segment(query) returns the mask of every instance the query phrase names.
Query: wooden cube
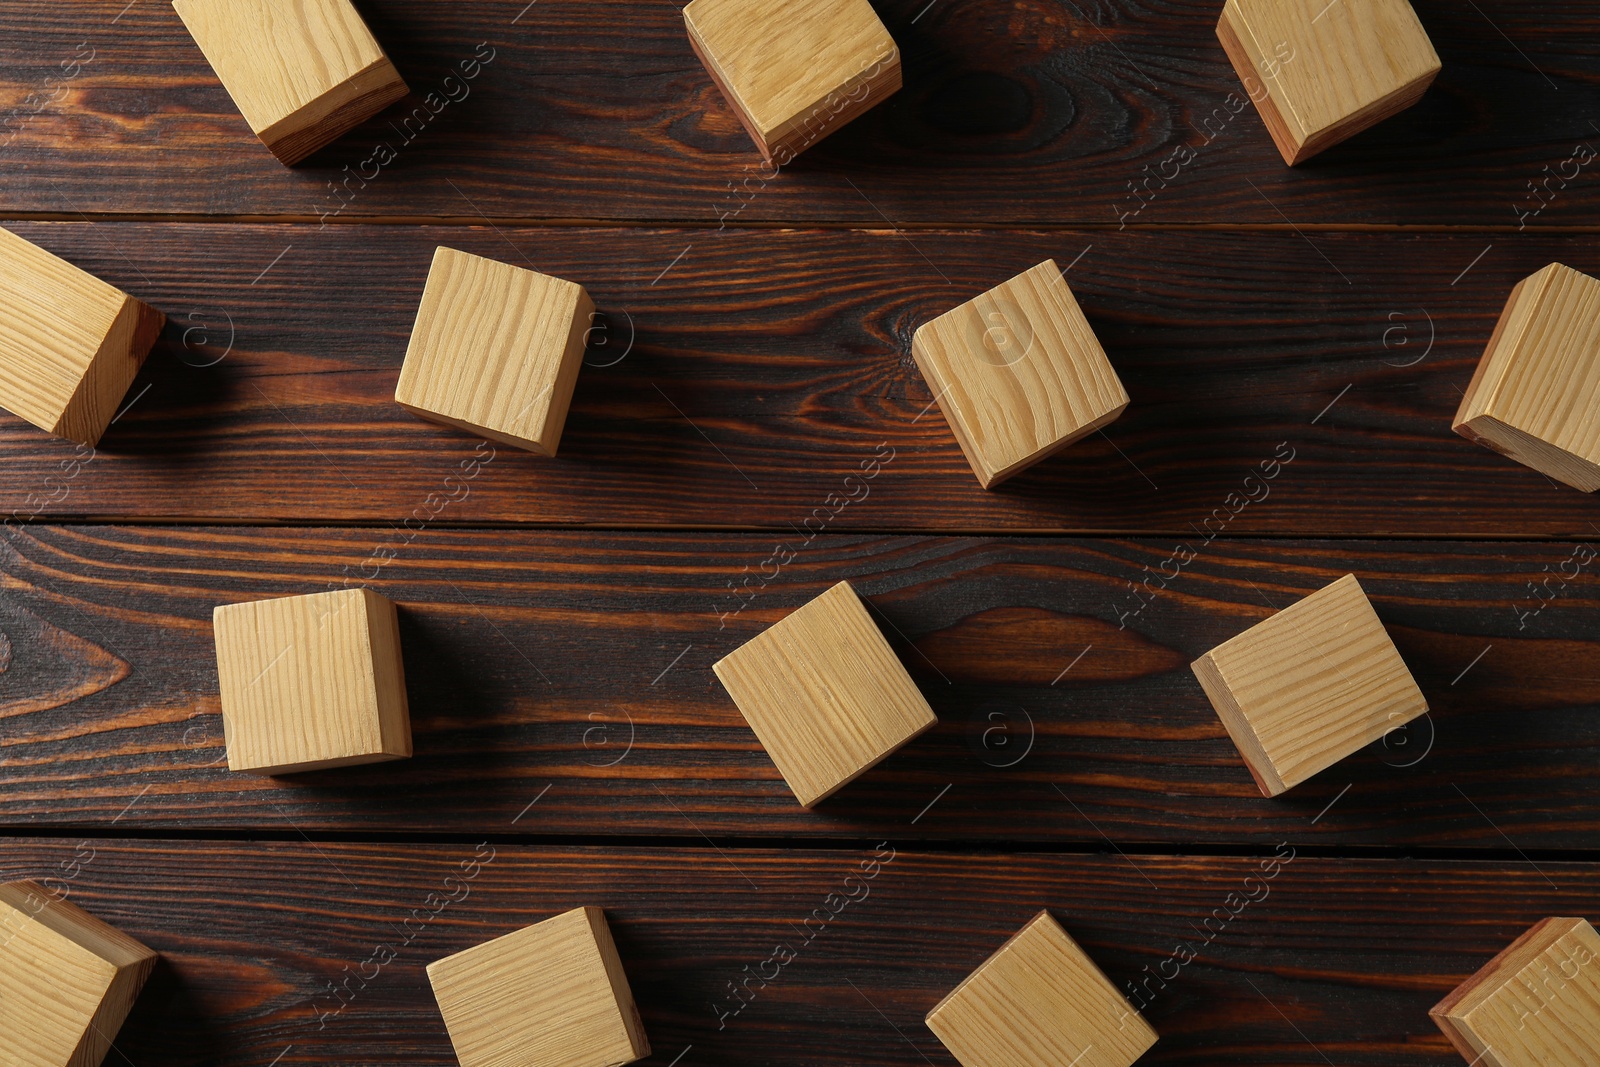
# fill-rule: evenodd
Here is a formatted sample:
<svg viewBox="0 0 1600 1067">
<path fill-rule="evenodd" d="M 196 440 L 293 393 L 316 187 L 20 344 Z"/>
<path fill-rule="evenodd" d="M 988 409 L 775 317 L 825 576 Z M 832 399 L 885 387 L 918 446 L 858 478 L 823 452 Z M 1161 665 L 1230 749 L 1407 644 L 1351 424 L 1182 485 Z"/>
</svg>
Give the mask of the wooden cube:
<svg viewBox="0 0 1600 1067">
<path fill-rule="evenodd" d="M 1514 289 L 1455 416 L 1454 431 L 1561 482 L 1589 493 L 1600 489 L 1600 280 L 1555 262 L 1519 283 Z"/>
<path fill-rule="evenodd" d="M 1156 1033 L 1048 911 L 1042 911 L 942 1000 L 926 1017 L 926 1024 L 964 1067 L 1130 1067 L 1159 1039 Z"/>
<path fill-rule="evenodd" d="M 395 604 L 369 589 L 359 588 L 220 606 L 213 611 L 223 720 L 230 769 L 265 775 L 301 772 L 411 757 L 412 743 Z"/>
<path fill-rule="evenodd" d="M 493 440 L 551 457 L 556 455 L 583 357 L 595 306 L 579 284 L 441 246 L 436 250 L 396 390 L 397 403 L 424 419 L 462 428 Z"/>
<path fill-rule="evenodd" d="M 1548 918 L 1535 925 L 1429 1012 L 1459 1052 L 1476 1067 L 1593 1067 L 1600 1062 L 1600 934 L 1583 918 Z"/>
<path fill-rule="evenodd" d="M 918 328 L 911 349 L 916 361 L 981 485 L 987 489 L 1117 419 L 1130 400 L 1055 262 L 1050 259 Z"/>
<path fill-rule="evenodd" d="M 1413 105 L 1424 94 L 1440 70 L 1440 60 L 1408 0 L 1227 0 L 1217 28 L 1218 37 L 1284 159 L 1293 166 Z"/>
<path fill-rule="evenodd" d="M 461 1067 L 619 1067 L 650 1055 L 650 1046 L 602 909 L 583 906 L 461 952 L 427 966 L 427 973 Z"/>
<path fill-rule="evenodd" d="M 175 9 L 253 131 L 282 163 L 294 165 L 408 94 L 408 88 L 349 0 L 172 0 Z"/>
<path fill-rule="evenodd" d="M 92 447 L 99 441 L 161 331 L 166 317 L 156 310 L 5 229 L 0 229 L 0 314 L 7 326 L 0 334 L 0 405 L 44 431 Z"/>
<path fill-rule="evenodd" d="M 713 669 L 802 805 L 810 808 L 871 768 L 904 744 L 936 724 L 934 714 L 847 580 L 829 589 L 715 664 Z"/>
<path fill-rule="evenodd" d="M 691 45 L 767 160 L 780 166 L 902 88 L 899 50 L 867 0 L 693 0 L 683 10 Z"/>
<path fill-rule="evenodd" d="M 1194 672 L 1265 796 L 1276 796 L 1426 712 L 1429 707 L 1353 573 L 1304 598 L 1207 653 L 1191 665 Z"/>
<path fill-rule="evenodd" d="M 156 952 L 29 880 L 0 885 L 0 1062 L 18 1067 L 95 1067 L 100 1064 L 157 961 Z"/>
</svg>

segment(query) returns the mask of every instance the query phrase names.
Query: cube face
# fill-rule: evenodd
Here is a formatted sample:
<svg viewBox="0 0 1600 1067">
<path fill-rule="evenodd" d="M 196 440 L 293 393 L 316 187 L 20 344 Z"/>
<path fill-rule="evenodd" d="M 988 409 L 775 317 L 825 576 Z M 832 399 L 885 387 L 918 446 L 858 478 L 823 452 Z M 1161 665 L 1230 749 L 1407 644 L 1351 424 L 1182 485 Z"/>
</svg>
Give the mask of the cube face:
<svg viewBox="0 0 1600 1067">
<path fill-rule="evenodd" d="M 1600 1053 L 1600 937 L 1590 923 L 1580 918 L 1549 918 L 1538 923 L 1431 1011 L 1436 1023 L 1467 1060 L 1482 1067 L 1592 1067 Z"/>
<path fill-rule="evenodd" d="M 548 456 L 556 455 L 584 353 L 585 339 L 595 307 L 581 285 L 441 246 L 436 252 L 396 391 L 396 401 L 419 417 L 459 427 L 500 442 Z"/>
<path fill-rule="evenodd" d="M 981 484 L 987 489 L 1112 421 L 1126 409 L 1130 399 L 1053 259 L 1039 265 L 918 328 L 913 340 L 913 355 Z"/>
<path fill-rule="evenodd" d="M 902 87 L 898 48 L 867 0 L 693 0 L 683 11 L 692 46 L 767 159 L 784 165 L 812 144 L 860 115 Z"/>
<path fill-rule="evenodd" d="M 579 908 L 430 964 L 428 975 L 461 1067 L 618 1067 L 649 1055 L 650 1048 L 603 913 L 599 908 Z"/>
<path fill-rule="evenodd" d="M 275 0 L 172 0 L 175 9 L 253 131 L 284 164 L 295 164 L 407 94 L 407 87 L 349 0 L 298 0 L 291 4 Z"/>
<path fill-rule="evenodd" d="M 1559 264 L 1552 264 L 1517 284 L 1454 419 L 1454 431 L 1585 493 L 1600 490 L 1600 280 Z"/>
<path fill-rule="evenodd" d="M 1285 160 L 1293 166 L 1414 104 L 1426 91 L 1441 67 L 1427 34 L 1407 0 L 1362 0 L 1358 3 L 1323 0 L 1227 0 L 1217 33 Z"/>
<path fill-rule="evenodd" d="M 714 665 L 714 670 L 801 804 L 810 808 L 937 723 L 934 714 L 847 581 L 841 582 Z"/>
<path fill-rule="evenodd" d="M 220 606 L 214 614 L 222 710 L 230 769 L 261 774 L 292 773 L 410 757 L 412 748 L 396 611 L 392 602 L 366 588 Z"/>
<path fill-rule="evenodd" d="M 1041 912 L 929 1013 L 925 1022 L 964 1067 L 1130 1067 L 1156 1042 L 1158 1035 L 1049 913 Z"/>
<path fill-rule="evenodd" d="M 1426 702 L 1354 575 L 1347 575 L 1217 647 L 1193 664 L 1193 669 L 1264 794 L 1275 797 L 1429 710 Z"/>
<path fill-rule="evenodd" d="M 101 1062 L 156 961 L 155 952 L 32 882 L 0 884 L 0 1036 L 6 1063 L 27 1067 L 94 1067 Z"/>
<path fill-rule="evenodd" d="M 28 422 L 52 434 L 90 446 L 97 444 L 160 332 L 165 316 L 135 299 L 9 231 L 0 228 L 0 404 Z"/>
</svg>

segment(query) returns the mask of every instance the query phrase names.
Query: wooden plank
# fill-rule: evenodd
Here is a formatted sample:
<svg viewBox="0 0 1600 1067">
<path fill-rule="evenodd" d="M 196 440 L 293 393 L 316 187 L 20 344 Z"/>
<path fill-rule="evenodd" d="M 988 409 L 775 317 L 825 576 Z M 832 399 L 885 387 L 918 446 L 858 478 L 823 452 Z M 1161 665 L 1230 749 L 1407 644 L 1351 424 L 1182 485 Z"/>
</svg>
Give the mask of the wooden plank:
<svg viewBox="0 0 1600 1067">
<path fill-rule="evenodd" d="M 1303 174 L 1286 168 L 1215 35 L 1220 2 L 1171 6 L 1140 0 L 1105 0 L 1031 8 L 1021 24 L 1005 5 L 887 0 L 875 6 L 902 51 L 904 89 L 816 146 L 775 180 L 692 49 L 676 4 L 629 0 L 598 6 L 570 0 L 456 0 L 364 0 L 360 11 L 414 93 L 294 171 L 285 171 L 257 142 L 167 2 L 11 0 L 0 36 L 8 61 L 0 86 L 4 212 L 136 212 L 365 217 L 558 218 L 810 220 L 1126 225 L 1195 223 L 1449 225 L 1595 225 L 1600 213 L 1575 146 L 1600 143 L 1583 116 L 1600 113 L 1600 16 L 1588 0 L 1419 1 L 1415 7 L 1444 62 L 1443 73 L 1419 105 L 1325 154 Z"/>
<path fill-rule="evenodd" d="M 576 906 L 603 907 L 660 1067 L 682 1054 L 684 1064 L 954 1064 L 922 1022 L 923 1015 L 1037 910 L 1048 907 L 1120 989 L 1135 983 L 1146 1017 L 1162 1037 L 1143 1064 L 1384 1067 L 1460 1067 L 1462 1061 L 1427 1016 L 1429 1007 L 1539 917 L 1592 910 L 1599 867 L 1589 863 L 1481 863 L 1321 859 L 1274 846 L 1244 857 L 917 854 L 894 840 L 843 851 L 553 849 L 473 841 L 430 844 L 139 842 L 68 839 L 10 843 L 1 862 L 8 876 L 35 875 L 161 953 L 163 958 L 116 1043 L 131 1062 L 230 1067 L 339 1063 L 454 1064 L 424 973 L 431 961 Z"/>
<path fill-rule="evenodd" d="M 1450 423 L 1514 283 L 1550 261 L 1592 265 L 1588 236 L 1488 241 L 1481 235 L 1418 236 L 1255 234 L 918 233 L 912 241 L 888 232 L 345 227 L 35 223 L 18 231 L 168 312 L 168 331 L 93 458 L 18 421 L 0 417 L 0 514 L 25 519 L 102 517 L 399 522 L 468 464 L 494 458 L 467 498 L 451 503 L 447 521 L 631 526 L 660 525 L 1118 532 L 1190 535 L 1220 508 L 1234 510 L 1229 534 L 1592 536 L 1595 500 L 1457 437 Z M 1071 265 L 1070 283 L 1133 401 L 1118 422 L 990 492 L 981 490 L 909 354 L 913 331 L 954 305 L 1053 255 Z M 583 283 L 608 320 L 590 342 L 557 461 L 519 454 L 416 419 L 392 400 L 434 248 L 444 243 Z M 1292 459 L 1266 490 L 1258 476 Z M 1240 509 L 1242 494 L 1271 497 Z"/>
<path fill-rule="evenodd" d="M 1600 786 L 1600 579 L 1594 544 L 1339 543 L 1265 540 L 1196 542 L 1186 563 L 1172 542 L 832 536 L 775 540 L 763 535 L 362 529 L 25 527 L 5 531 L 1 624 L 10 668 L 0 675 L 0 822 L 11 825 L 193 831 L 218 828 L 427 833 L 862 839 L 871 835 L 963 841 L 1257 844 L 1286 839 L 1334 847 L 1589 849 L 1600 826 L 1593 799 Z M 226 771 L 210 617 L 216 604 L 323 589 L 350 579 L 397 600 L 416 751 L 413 759 L 282 780 Z M 1433 710 L 1409 729 L 1348 758 L 1281 799 L 1263 799 L 1188 665 L 1198 655 L 1346 572 L 1356 572 Z M 839 580 L 851 580 L 941 722 L 813 811 L 802 810 L 714 675 L 710 665 Z"/>
</svg>

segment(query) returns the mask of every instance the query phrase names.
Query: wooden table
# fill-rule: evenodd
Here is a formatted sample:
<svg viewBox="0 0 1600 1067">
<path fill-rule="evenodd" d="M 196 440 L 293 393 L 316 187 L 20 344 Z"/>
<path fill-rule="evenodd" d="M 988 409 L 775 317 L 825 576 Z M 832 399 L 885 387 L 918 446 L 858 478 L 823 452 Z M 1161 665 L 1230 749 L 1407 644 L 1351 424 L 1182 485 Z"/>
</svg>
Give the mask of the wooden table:
<svg viewBox="0 0 1600 1067">
<path fill-rule="evenodd" d="M 165 2 L 10 0 L 0 18 L 6 120 L 0 127 L 4 224 L 169 313 L 168 331 L 93 459 L 4 416 L 0 628 L 0 874 L 41 878 L 164 957 L 108 1064 L 453 1064 L 422 969 L 430 961 L 580 903 L 606 908 L 660 1065 L 952 1063 L 921 1017 L 1027 917 L 1048 906 L 1119 984 L 1164 976 L 1147 1016 L 1162 1035 L 1149 1064 L 1457 1064 L 1426 1009 L 1538 917 L 1600 914 L 1600 576 L 1571 562 L 1600 539 L 1597 502 L 1452 435 L 1449 421 L 1512 284 L 1553 260 L 1596 271 L 1597 173 L 1529 192 L 1600 131 L 1600 15 L 1584 0 L 1417 1 L 1445 69 L 1421 105 L 1296 170 L 1284 167 L 1214 38 L 1217 0 L 886 0 L 877 6 L 904 51 L 906 89 L 766 183 L 752 145 L 692 54 L 675 3 L 363 0 L 361 8 L 415 91 L 456 97 L 407 141 L 392 110 L 298 169 L 284 169 L 255 141 Z M 278 781 L 225 770 L 210 617 L 216 603 L 321 590 L 350 579 L 400 602 L 416 758 Z M 1187 666 L 1200 653 L 1345 571 L 1357 571 L 1434 709 L 1428 719 L 1275 801 L 1261 798 Z M 980 491 L 909 355 L 917 324 L 1051 255 L 1060 262 L 1134 400 L 1121 421 L 993 492 Z M 393 404 L 394 384 L 433 248 L 442 243 L 583 282 L 602 310 L 558 461 L 545 461 L 418 421 Z M 813 812 L 799 808 L 709 669 L 713 661 L 843 577 L 867 596 L 942 724 Z M 1151 199 L 1129 191 L 1186 144 L 1195 158 Z M 784 944 L 796 958 L 743 1002 L 730 991 Z M 1248 507 L 1227 504 L 1264 460 L 1294 457 Z M 1239 903 L 1264 857 L 1293 854 L 1262 897 Z M 873 853 L 892 857 L 858 900 L 842 878 Z M 489 455 L 464 493 L 443 486 L 464 458 Z M 444 85 L 462 58 L 492 53 L 476 80 Z M 76 55 L 78 76 L 27 99 Z M 482 871 L 466 884 L 443 880 L 476 856 Z M 399 157 L 372 174 L 380 141 Z"/>
</svg>

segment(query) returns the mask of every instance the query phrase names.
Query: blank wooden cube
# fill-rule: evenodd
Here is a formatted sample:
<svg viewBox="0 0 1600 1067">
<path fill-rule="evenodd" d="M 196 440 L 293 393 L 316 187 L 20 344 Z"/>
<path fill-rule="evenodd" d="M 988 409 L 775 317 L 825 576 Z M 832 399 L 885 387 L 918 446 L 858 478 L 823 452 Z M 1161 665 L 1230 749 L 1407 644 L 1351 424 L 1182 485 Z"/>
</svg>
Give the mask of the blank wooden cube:
<svg viewBox="0 0 1600 1067">
<path fill-rule="evenodd" d="M 1555 262 L 1519 283 L 1513 291 L 1454 419 L 1455 432 L 1572 487 L 1588 492 L 1600 491 L 1600 280 Z"/>
<path fill-rule="evenodd" d="M 95 1067 L 100 1064 L 156 963 L 157 953 L 31 881 L 0 884 L 0 1062 L 17 1067 Z"/>
<path fill-rule="evenodd" d="M 848 582 L 835 585 L 714 665 L 713 669 L 802 805 L 810 808 L 880 762 L 899 747 L 937 723 L 934 714 Z"/>
<path fill-rule="evenodd" d="M 506 444 L 551 457 L 556 455 L 583 357 L 595 307 L 582 285 L 440 246 L 436 251 L 396 390 L 396 402 L 423 419 L 455 426 Z"/>
<path fill-rule="evenodd" d="M 1055 262 L 1050 259 L 918 328 L 913 338 L 913 355 L 982 486 L 987 489 L 1117 419 L 1130 400 Z"/>
<path fill-rule="evenodd" d="M 1159 1037 L 1049 912 L 1043 910 L 927 1014 L 926 1024 L 964 1067 L 1127 1067 L 1137 1061 Z"/>
<path fill-rule="evenodd" d="M 1227 0 L 1216 32 L 1283 157 L 1293 166 L 1413 105 L 1424 94 L 1440 70 L 1440 60 L 1408 0 Z"/>
<path fill-rule="evenodd" d="M 811 145 L 851 121 L 902 87 L 899 50 L 867 0 L 694 0 L 683 9 L 691 45 L 767 160 L 783 166 Z"/>
<path fill-rule="evenodd" d="M 650 1047 L 604 915 L 600 908 L 584 906 L 461 952 L 427 966 L 427 973 L 461 1067 L 619 1067 L 650 1055 Z"/>
<path fill-rule="evenodd" d="M 1214 649 L 1192 664 L 1193 670 L 1265 796 L 1278 795 L 1426 712 L 1428 705 L 1353 573 L 1306 597 Z"/>
<path fill-rule="evenodd" d="M 1600 934 L 1583 918 L 1548 918 L 1535 925 L 1432 1010 L 1430 1015 L 1460 1053 L 1476 1067 L 1593 1067 L 1600 1062 Z"/>
<path fill-rule="evenodd" d="M 408 94 L 408 88 L 349 0 L 172 0 L 175 9 L 253 131 L 284 165 L 297 163 Z"/>
<path fill-rule="evenodd" d="M 92 447 L 99 441 L 161 331 L 166 317 L 156 310 L 5 229 L 0 229 L 0 322 L 0 405 L 44 431 Z"/>
<path fill-rule="evenodd" d="M 265 775 L 300 772 L 411 757 L 412 743 L 395 604 L 369 589 L 361 588 L 220 606 L 213 611 L 223 720 L 230 769 Z"/>
</svg>

